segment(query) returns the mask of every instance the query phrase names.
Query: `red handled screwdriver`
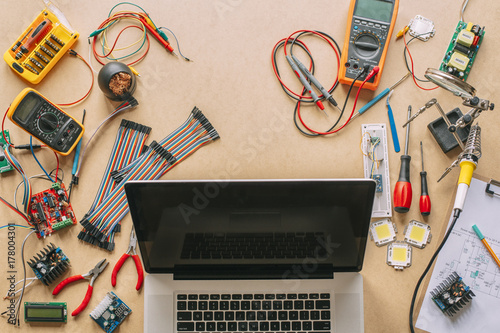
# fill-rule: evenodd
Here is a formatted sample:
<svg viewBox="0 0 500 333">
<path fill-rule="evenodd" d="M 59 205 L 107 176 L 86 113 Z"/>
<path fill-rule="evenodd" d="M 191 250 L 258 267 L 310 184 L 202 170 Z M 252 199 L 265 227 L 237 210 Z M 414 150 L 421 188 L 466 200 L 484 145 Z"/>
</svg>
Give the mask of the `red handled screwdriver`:
<svg viewBox="0 0 500 333">
<path fill-rule="evenodd" d="M 426 175 L 427 177 L 427 172 L 425 171 L 424 170 L 423 149 L 422 144 L 422 140 L 420 143 L 421 151 L 422 167 L 422 171 L 420 172 L 421 180 L 421 194 L 419 203 L 421 215 L 426 216 L 430 214 L 431 207 L 431 203 L 430 198 L 428 193 L 427 180 Z"/>
<path fill-rule="evenodd" d="M 408 153 L 408 148 L 410 129 L 407 125 L 406 131 L 405 148 L 405 154 L 400 156 L 401 164 L 399 178 L 396 184 L 394 191 L 394 195 L 393 199 L 394 201 L 395 211 L 400 213 L 404 213 L 408 212 L 411 205 L 412 197 L 412 189 L 410 181 L 410 165 L 411 157 Z M 408 119 L 412 118 L 411 117 L 411 104 L 408 108 Z"/>
</svg>

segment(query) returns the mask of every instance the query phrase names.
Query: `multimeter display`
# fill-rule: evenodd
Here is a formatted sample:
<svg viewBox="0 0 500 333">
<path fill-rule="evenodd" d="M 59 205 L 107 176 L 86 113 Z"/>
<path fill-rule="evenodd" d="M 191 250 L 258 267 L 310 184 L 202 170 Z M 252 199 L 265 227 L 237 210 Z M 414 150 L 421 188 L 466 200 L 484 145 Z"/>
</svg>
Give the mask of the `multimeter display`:
<svg viewBox="0 0 500 333">
<path fill-rule="evenodd" d="M 391 20 L 393 3 L 389 2 L 376 0 L 377 1 L 358 1 L 355 10 L 354 15 L 363 18 L 371 19 L 385 22 L 389 23 Z"/>
<path fill-rule="evenodd" d="M 31 93 L 29 93 L 22 101 L 18 107 L 17 109 L 16 116 L 22 123 L 26 122 L 31 110 L 33 110 L 37 104 L 41 100 L 35 94 Z"/>
<path fill-rule="evenodd" d="M 397 14 L 399 0 L 351 0 L 348 22 L 341 62 L 341 67 L 339 73 L 339 81 L 344 84 L 351 84 L 365 66 L 369 68 L 354 84 L 359 87 L 372 68 L 376 66 L 380 68 L 379 74 L 371 78 L 363 87 L 373 90 L 377 88 L 383 68 L 389 42 L 394 26 Z"/>
<path fill-rule="evenodd" d="M 9 118 L 16 124 L 51 148 L 55 151 L 63 155 L 69 154 L 76 145 L 83 134 L 84 130 L 83 125 L 70 116 L 33 89 L 26 88 L 18 95 L 12 104 L 8 114 Z"/>
</svg>

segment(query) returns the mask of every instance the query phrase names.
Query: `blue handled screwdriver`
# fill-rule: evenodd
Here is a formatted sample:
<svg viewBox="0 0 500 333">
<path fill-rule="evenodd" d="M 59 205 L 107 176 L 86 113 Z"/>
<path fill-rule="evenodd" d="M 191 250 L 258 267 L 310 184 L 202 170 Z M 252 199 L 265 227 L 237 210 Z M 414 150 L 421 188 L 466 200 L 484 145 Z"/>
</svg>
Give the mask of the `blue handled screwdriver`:
<svg viewBox="0 0 500 333">
<path fill-rule="evenodd" d="M 408 77 L 411 73 L 412 72 L 408 72 L 398 81 L 393 85 L 390 87 L 385 89 L 379 94 L 360 109 L 358 111 L 351 119 L 351 121 L 358 116 L 364 113 L 365 112 L 379 101 L 395 88 Z"/>
<path fill-rule="evenodd" d="M 400 150 L 400 145 L 399 141 L 396 127 L 393 114 L 392 109 L 389 103 L 390 98 L 393 92 L 393 90 L 391 90 L 386 100 L 386 104 L 388 109 L 388 114 L 391 132 L 392 137 L 394 146 L 395 152 L 399 152 Z"/>
</svg>

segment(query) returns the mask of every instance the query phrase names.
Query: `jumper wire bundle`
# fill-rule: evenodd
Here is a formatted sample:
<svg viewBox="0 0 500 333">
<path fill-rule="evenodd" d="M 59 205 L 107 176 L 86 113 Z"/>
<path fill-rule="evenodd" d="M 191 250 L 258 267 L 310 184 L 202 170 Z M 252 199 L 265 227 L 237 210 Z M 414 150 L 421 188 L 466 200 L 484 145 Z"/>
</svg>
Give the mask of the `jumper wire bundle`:
<svg viewBox="0 0 500 333">
<path fill-rule="evenodd" d="M 146 140 L 152 128 L 123 119 L 119 127 L 117 135 L 102 179 L 95 199 L 89 211 L 93 211 L 114 188 L 116 184 L 111 177 L 112 172 L 122 168 L 130 163 L 141 155 Z M 101 244 L 84 229 L 78 236 L 78 238 L 90 243 L 106 248 L 109 244 Z M 118 225 L 116 232 L 120 230 Z"/>
<path fill-rule="evenodd" d="M 124 168 L 112 173 L 116 183 L 113 189 L 107 196 L 103 197 L 100 203 L 88 212 L 80 222 L 90 236 L 79 238 L 97 245 L 110 251 L 114 249 L 114 235 L 121 220 L 128 212 L 128 206 L 124 189 L 124 184 L 130 180 L 155 180 L 160 178 L 172 168 L 204 145 L 218 139 L 219 135 L 215 129 L 199 109 L 195 107 L 185 122 L 168 136 L 159 142 L 153 141 L 148 148 L 141 156 Z"/>
</svg>

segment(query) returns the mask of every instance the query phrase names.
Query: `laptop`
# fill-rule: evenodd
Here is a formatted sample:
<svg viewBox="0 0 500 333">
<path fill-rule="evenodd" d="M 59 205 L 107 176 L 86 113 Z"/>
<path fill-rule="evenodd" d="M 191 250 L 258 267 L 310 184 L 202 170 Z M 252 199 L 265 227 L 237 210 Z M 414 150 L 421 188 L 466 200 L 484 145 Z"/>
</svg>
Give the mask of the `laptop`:
<svg viewBox="0 0 500 333">
<path fill-rule="evenodd" d="M 150 332 L 301 332 L 363 332 L 363 280 L 359 273 L 363 263 L 375 190 L 375 181 L 368 179 L 303 179 L 299 180 L 191 180 L 133 181 L 126 183 L 125 190 L 144 266 L 147 273 L 144 284 L 144 332 Z"/>
</svg>

